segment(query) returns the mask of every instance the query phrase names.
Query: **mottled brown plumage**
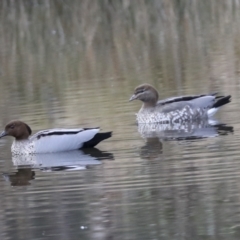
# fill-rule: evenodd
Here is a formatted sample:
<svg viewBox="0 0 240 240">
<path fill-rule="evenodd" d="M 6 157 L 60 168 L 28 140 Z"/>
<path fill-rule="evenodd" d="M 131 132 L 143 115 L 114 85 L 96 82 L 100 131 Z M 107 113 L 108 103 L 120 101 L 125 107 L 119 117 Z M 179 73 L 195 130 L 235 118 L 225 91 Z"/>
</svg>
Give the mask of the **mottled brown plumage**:
<svg viewBox="0 0 240 240">
<path fill-rule="evenodd" d="M 198 119 L 203 119 L 213 115 L 220 107 L 230 102 L 231 96 L 216 96 L 216 93 L 211 94 L 195 95 L 191 95 L 168 98 L 160 101 L 158 101 L 159 96 L 158 92 L 154 87 L 149 84 L 145 83 L 135 88 L 134 93 L 129 101 L 138 100 L 142 101 L 143 104 L 137 115 L 137 119 L 138 123 L 155 123 L 157 122 L 162 123 L 179 122 L 190 121 Z"/>
</svg>

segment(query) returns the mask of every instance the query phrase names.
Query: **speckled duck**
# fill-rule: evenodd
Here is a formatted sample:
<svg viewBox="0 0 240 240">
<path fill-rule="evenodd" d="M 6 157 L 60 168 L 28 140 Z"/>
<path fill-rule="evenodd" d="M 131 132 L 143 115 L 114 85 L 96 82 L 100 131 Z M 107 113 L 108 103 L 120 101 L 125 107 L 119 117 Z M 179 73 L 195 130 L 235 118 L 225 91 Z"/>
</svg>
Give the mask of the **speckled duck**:
<svg viewBox="0 0 240 240">
<path fill-rule="evenodd" d="M 134 94 L 132 96 L 129 101 L 137 100 L 141 100 L 143 104 L 141 108 L 137 114 L 136 113 L 138 123 L 179 123 L 187 121 L 193 121 L 202 119 L 206 119 L 214 115 L 220 107 L 230 102 L 231 100 L 231 96 L 219 96 L 215 93 L 207 95 L 196 95 L 182 96 L 169 98 L 162 100 L 158 100 L 159 96 L 158 91 L 154 87 L 149 84 L 145 83 L 135 88 Z"/>
<path fill-rule="evenodd" d="M 12 154 L 17 155 L 28 154 L 45 153 L 58 152 L 69 151 L 84 148 L 90 148 L 96 146 L 100 142 L 106 139 L 111 137 L 112 133 L 111 132 L 99 133 L 99 128 L 89 128 L 67 129 L 54 129 L 42 130 L 31 136 L 32 131 L 30 127 L 25 123 L 18 120 L 9 122 L 5 127 L 5 130 L 0 134 L 0 138 L 7 136 L 11 136 L 16 137 L 14 141 L 11 148 Z"/>
</svg>

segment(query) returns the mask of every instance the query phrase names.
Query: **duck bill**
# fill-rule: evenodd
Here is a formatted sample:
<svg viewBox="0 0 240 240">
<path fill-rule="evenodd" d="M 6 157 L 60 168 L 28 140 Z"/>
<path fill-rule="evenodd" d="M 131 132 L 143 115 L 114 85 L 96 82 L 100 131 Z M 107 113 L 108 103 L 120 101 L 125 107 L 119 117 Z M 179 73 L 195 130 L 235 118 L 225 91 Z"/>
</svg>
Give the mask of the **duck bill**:
<svg viewBox="0 0 240 240">
<path fill-rule="evenodd" d="M 133 94 L 129 100 L 129 102 L 134 100 L 138 98 L 137 97 L 134 93 L 134 96 Z"/>
<path fill-rule="evenodd" d="M 1 138 L 8 135 L 4 130 L 0 135 L 0 139 Z"/>
</svg>

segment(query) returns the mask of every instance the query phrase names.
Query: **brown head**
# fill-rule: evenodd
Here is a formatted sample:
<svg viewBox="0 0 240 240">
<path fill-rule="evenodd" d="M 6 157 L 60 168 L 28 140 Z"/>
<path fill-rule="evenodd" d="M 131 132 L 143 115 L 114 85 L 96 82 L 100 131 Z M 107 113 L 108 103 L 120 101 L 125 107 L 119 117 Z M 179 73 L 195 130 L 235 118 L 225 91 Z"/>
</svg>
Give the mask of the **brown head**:
<svg viewBox="0 0 240 240">
<path fill-rule="evenodd" d="M 31 134 L 32 133 L 31 129 L 28 125 L 23 122 L 17 120 L 9 122 L 5 127 L 5 130 L 0 134 L 0 138 L 4 137 L 5 136 L 12 136 L 16 138 L 16 140 L 21 140 L 28 139 L 28 138 Z"/>
<path fill-rule="evenodd" d="M 137 99 L 142 101 L 144 104 L 144 106 L 155 106 L 158 100 L 159 95 L 158 94 L 157 90 L 154 87 L 149 84 L 142 84 L 135 88 L 134 93 L 130 99 L 128 100 L 130 101 L 137 100 Z"/>
</svg>

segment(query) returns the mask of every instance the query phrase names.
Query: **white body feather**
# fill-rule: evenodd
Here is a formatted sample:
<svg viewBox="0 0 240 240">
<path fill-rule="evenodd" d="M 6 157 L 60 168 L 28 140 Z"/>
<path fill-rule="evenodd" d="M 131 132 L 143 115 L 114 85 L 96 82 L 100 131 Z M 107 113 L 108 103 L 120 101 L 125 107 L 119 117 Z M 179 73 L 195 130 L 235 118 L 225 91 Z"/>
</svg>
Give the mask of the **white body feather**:
<svg viewBox="0 0 240 240">
<path fill-rule="evenodd" d="M 220 108 L 213 108 L 209 109 L 207 113 L 208 115 L 208 117 L 212 117 L 219 109 Z"/>
<path fill-rule="evenodd" d="M 27 140 L 16 140 L 14 141 L 11 149 L 13 154 L 24 154 L 45 153 L 58 152 L 65 151 L 69 151 L 78 149 L 82 147 L 84 143 L 90 140 L 100 131 L 97 127 L 92 129 L 56 129 L 44 130 L 39 132 L 35 134 Z"/>
</svg>

